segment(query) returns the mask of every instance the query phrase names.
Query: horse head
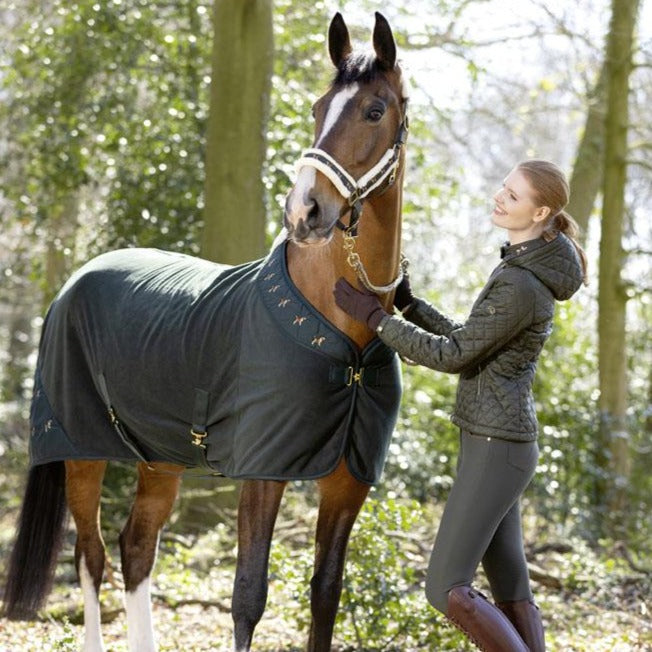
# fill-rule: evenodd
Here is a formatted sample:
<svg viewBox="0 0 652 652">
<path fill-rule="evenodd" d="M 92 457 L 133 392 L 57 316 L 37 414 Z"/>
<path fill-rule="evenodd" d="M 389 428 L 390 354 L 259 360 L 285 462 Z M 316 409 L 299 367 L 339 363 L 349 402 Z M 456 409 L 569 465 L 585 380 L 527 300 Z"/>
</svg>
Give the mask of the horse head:
<svg viewBox="0 0 652 652">
<path fill-rule="evenodd" d="M 328 46 L 330 57 L 337 71 L 332 86 L 314 103 L 315 135 L 312 148 L 305 152 L 297 164 L 298 177 L 286 200 L 284 223 L 290 239 L 300 245 L 320 245 L 330 242 L 336 226 L 354 232 L 361 209 L 361 202 L 366 198 L 372 199 L 394 183 L 402 163 L 402 145 L 406 137 L 407 125 L 405 110 L 407 98 L 397 57 L 395 41 L 388 21 L 376 12 L 372 53 L 354 52 L 342 14 L 337 13 L 331 21 L 328 34 Z M 348 226 L 341 222 L 347 213 L 351 213 Z"/>
</svg>

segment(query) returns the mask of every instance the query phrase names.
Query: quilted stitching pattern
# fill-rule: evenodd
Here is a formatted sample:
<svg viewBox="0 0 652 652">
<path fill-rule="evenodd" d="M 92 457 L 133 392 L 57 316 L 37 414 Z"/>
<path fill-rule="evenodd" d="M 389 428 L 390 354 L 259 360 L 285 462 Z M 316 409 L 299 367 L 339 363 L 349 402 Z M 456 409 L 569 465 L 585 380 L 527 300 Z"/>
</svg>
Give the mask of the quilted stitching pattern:
<svg viewBox="0 0 652 652">
<path fill-rule="evenodd" d="M 436 370 L 460 374 L 455 412 L 452 419 L 457 425 L 474 433 L 518 441 L 534 440 L 537 435 L 537 417 L 531 389 L 538 357 L 551 330 L 555 299 L 567 299 L 579 288 L 582 278 L 579 260 L 571 243 L 565 236 L 560 235 L 551 242 L 537 240 L 506 249 L 504 260 L 494 271 L 472 308 L 470 315 L 464 324 L 456 324 L 423 300 L 418 300 L 406 316 L 413 324 L 394 317 L 383 322 L 381 338 L 405 357 Z"/>
</svg>

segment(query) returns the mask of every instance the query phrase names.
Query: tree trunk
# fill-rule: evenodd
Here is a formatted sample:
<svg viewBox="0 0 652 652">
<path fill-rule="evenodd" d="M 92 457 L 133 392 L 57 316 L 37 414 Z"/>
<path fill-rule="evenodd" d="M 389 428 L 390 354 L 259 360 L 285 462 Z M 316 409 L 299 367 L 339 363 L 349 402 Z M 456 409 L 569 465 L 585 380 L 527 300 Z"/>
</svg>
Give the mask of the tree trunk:
<svg viewBox="0 0 652 652">
<path fill-rule="evenodd" d="M 606 74 L 607 62 L 605 58 L 596 84 L 588 98 L 588 108 L 584 131 L 577 152 L 570 181 L 570 199 L 567 210 L 574 218 L 580 227 L 582 242 L 585 242 L 590 218 L 603 180 L 603 163 L 604 149 Z"/>
<path fill-rule="evenodd" d="M 627 426 L 626 327 L 625 321 L 626 295 L 621 277 L 624 255 L 622 244 L 625 203 L 627 144 L 629 113 L 629 80 L 632 67 L 632 50 L 639 0 L 612 0 L 612 14 L 607 43 L 607 92 L 603 194 L 603 208 L 601 228 L 598 299 L 599 303 L 598 324 L 599 347 L 600 429 L 598 460 L 602 473 L 597 492 L 598 505 L 602 510 L 602 534 L 618 538 L 625 535 L 623 519 L 627 502 L 627 487 L 631 469 L 630 438 Z"/>
<path fill-rule="evenodd" d="M 212 79 L 207 142 L 204 223 L 201 252 L 203 257 L 225 263 L 236 264 L 259 257 L 264 253 L 266 218 L 262 173 L 266 147 L 266 120 L 268 115 L 273 56 L 272 0 L 214 0 L 214 40 L 212 60 Z"/>
</svg>

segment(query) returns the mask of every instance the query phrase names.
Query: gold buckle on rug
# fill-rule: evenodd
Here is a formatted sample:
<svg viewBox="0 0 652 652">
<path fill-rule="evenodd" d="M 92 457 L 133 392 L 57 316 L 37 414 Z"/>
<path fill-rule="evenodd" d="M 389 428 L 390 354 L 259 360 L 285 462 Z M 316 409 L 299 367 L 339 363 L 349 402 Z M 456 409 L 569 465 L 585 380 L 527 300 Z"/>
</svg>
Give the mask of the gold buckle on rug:
<svg viewBox="0 0 652 652">
<path fill-rule="evenodd" d="M 347 367 L 347 375 L 346 386 L 349 387 L 356 382 L 360 385 L 362 385 L 363 376 L 364 368 L 360 368 L 360 370 L 356 372 L 352 366 Z"/>
<path fill-rule="evenodd" d="M 199 448 L 205 449 L 206 445 L 201 441 L 207 436 L 207 432 L 198 432 L 192 429 L 191 429 L 190 433 L 193 439 L 192 439 L 191 443 L 196 446 L 201 447 Z"/>
</svg>

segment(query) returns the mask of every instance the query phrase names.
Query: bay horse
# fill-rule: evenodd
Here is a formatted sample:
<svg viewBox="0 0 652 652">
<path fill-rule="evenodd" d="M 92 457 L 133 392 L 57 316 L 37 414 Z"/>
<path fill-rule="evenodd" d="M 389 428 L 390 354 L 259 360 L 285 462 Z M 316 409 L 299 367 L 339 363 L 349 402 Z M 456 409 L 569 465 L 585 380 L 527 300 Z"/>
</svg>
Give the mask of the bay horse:
<svg viewBox="0 0 652 652">
<path fill-rule="evenodd" d="M 332 290 L 337 279 L 342 276 L 379 294 L 387 311 L 392 309 L 393 294 L 404 272 L 400 254 L 402 189 L 407 129 L 407 98 L 392 31 L 386 19 L 376 12 L 372 53 L 354 52 L 343 17 L 338 12 L 331 21 L 328 36 L 329 55 L 336 69 L 334 81 L 313 107 L 315 135 L 312 147 L 299 159 L 297 179 L 287 197 L 284 215 L 285 265 L 295 289 L 311 306 L 310 316 L 321 316 L 328 333 L 337 332 L 361 354 L 379 342 L 365 325 L 353 320 L 335 306 Z M 35 463 L 31 447 L 32 461 L 4 591 L 4 613 L 11 618 L 33 617 L 49 593 L 68 508 L 76 525 L 75 561 L 84 600 L 84 652 L 104 651 L 100 622 L 99 591 L 105 565 L 105 551 L 99 524 L 100 492 L 108 459 L 60 455 L 61 459 Z M 111 421 L 138 461 L 138 480 L 134 503 L 119 538 L 124 582 L 129 649 L 133 652 L 156 651 L 150 604 L 150 576 L 154 564 L 160 532 L 172 510 L 184 470 L 193 464 L 149 456 L 128 438 L 129 422 L 121 425 L 107 397 Z M 342 447 L 328 473 L 314 474 L 320 493 L 311 594 L 312 619 L 307 647 L 311 652 L 329 651 L 340 597 L 347 544 L 353 524 L 373 482 L 357 471 Z M 239 652 L 250 650 L 254 630 L 264 611 L 267 597 L 270 543 L 279 506 L 288 480 L 272 478 L 261 472 L 260 477 L 243 476 L 238 509 L 238 552 L 232 600 L 233 649 Z M 342 387 L 353 388 L 360 396 L 373 371 L 351 366 L 339 370 Z M 189 418 L 192 440 L 187 446 L 205 460 L 210 428 L 204 430 Z M 114 391 L 101 374 L 98 383 L 90 375 L 86 384 L 104 396 Z M 99 263 L 91 263 L 91 271 L 76 278 L 73 288 L 99 274 Z M 32 424 L 45 396 L 39 384 L 32 407 Z M 221 282 L 222 277 L 205 261 L 193 265 Z M 78 373 L 73 364 L 72 371 L 62 369 L 50 386 L 65 383 L 65 373 Z M 164 322 L 148 337 L 164 339 L 168 325 Z M 46 435 L 58 427 L 56 419 L 49 418 L 41 429 Z M 321 347 L 326 335 L 313 336 L 306 346 Z M 87 331 L 103 334 L 102 321 L 98 317 Z M 363 433 L 371 443 L 379 436 L 376 429 Z M 307 409 L 299 401 L 290 407 L 295 414 Z M 297 317 L 289 328 L 298 329 L 306 317 Z M 110 336 L 115 339 L 127 325 L 119 324 Z M 156 422 L 164 423 L 169 414 L 156 414 Z M 155 395 L 161 388 L 153 384 L 147 396 Z M 358 427 L 375 421 L 358 417 Z M 391 421 L 393 416 L 382 413 L 375 417 Z M 276 376 L 270 380 L 280 386 L 285 380 Z M 119 260 L 134 258 L 128 249 Z M 264 295 L 275 292 L 278 285 L 271 285 Z M 82 411 L 82 405 L 72 405 L 69 411 Z M 146 259 L 148 250 L 133 250 Z M 62 346 L 72 346 L 67 333 Z M 179 264 L 177 258 L 170 258 L 170 267 Z M 105 253 L 103 262 L 117 260 Z M 85 432 L 86 439 L 97 437 L 93 432 Z M 394 395 L 397 410 L 400 391 Z M 278 301 L 279 310 L 289 299 Z"/>
</svg>

